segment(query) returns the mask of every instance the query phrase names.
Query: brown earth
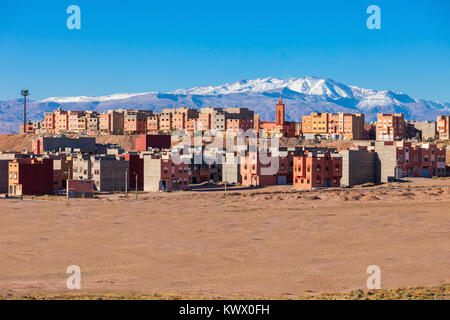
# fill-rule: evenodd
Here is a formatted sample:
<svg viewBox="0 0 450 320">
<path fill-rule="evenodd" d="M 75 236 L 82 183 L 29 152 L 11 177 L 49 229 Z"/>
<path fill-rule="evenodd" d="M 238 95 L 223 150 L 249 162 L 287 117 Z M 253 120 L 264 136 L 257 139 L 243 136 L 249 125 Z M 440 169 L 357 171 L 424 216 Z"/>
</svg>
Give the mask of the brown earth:
<svg viewBox="0 0 450 320">
<path fill-rule="evenodd" d="M 37 137 L 33 135 L 26 135 L 28 136 L 13 134 L 0 134 L 0 151 L 7 152 L 5 151 L 12 150 L 20 152 L 25 148 L 29 151 L 33 150 L 32 149 L 32 140 Z M 121 146 L 126 151 L 134 151 L 135 147 L 135 142 L 136 136 L 124 135 L 100 135 L 96 137 L 96 143 L 106 144 L 108 143 L 113 144 L 117 144 Z"/>
<path fill-rule="evenodd" d="M 183 192 L 139 194 L 139 200 L 122 198 L 118 195 L 100 195 L 98 199 L 67 199 L 59 197 L 41 197 L 0 200 L 0 297 L 31 295 L 62 295 L 75 293 L 65 287 L 67 266 L 78 265 L 82 272 L 82 289 L 76 293 L 87 295 L 101 293 L 106 295 L 130 297 L 136 292 L 138 297 L 264 298 L 293 299 L 312 295 L 320 298 L 323 292 L 346 293 L 365 288 L 368 275 L 365 271 L 370 264 L 381 267 L 381 284 L 383 289 L 424 286 L 431 287 L 450 283 L 450 179 L 414 179 L 410 182 L 371 187 L 325 191 L 292 191 L 289 186 L 257 189 L 230 189 L 228 194 L 210 189 Z M 440 290 L 448 295 L 448 287 Z M 415 189 L 418 185 L 426 187 Z"/>
</svg>

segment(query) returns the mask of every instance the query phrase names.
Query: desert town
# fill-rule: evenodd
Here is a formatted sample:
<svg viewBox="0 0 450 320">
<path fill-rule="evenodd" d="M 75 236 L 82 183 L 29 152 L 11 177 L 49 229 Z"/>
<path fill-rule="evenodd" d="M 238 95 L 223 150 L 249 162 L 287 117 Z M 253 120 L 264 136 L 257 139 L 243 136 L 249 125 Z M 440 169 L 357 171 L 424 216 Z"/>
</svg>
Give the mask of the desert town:
<svg viewBox="0 0 450 320">
<path fill-rule="evenodd" d="M 298 123 L 286 121 L 284 102 L 279 99 L 274 123 L 262 121 L 248 109 L 206 110 L 179 109 L 153 115 L 143 111 L 113 111 L 90 118 L 92 113 L 57 110 L 45 115 L 44 121 L 27 129 L 25 134 L 0 136 L 0 178 L 2 239 L 0 249 L 4 257 L 0 263 L 0 297 L 6 298 L 171 299 L 231 299 L 267 298 L 288 299 L 319 298 L 326 292 L 325 298 L 360 298 L 359 289 L 365 287 L 367 265 L 377 264 L 382 270 L 382 290 L 373 291 L 367 298 L 448 298 L 450 273 L 445 262 L 449 259 L 446 241 L 441 241 L 448 235 L 449 175 L 448 148 L 449 116 L 439 117 L 436 122 L 407 122 L 402 114 L 379 114 L 377 123 L 364 124 L 364 114 L 311 114 Z M 83 274 L 81 291 L 73 292 L 65 287 L 66 267 L 79 264 Z"/>
<path fill-rule="evenodd" d="M 364 114 L 340 114 L 314 113 L 303 117 L 301 123 L 286 121 L 285 106 L 281 97 L 276 106 L 275 122 L 263 121 L 248 108 L 231 108 L 224 110 L 211 108 L 193 109 L 168 109 L 159 114 L 141 110 L 110 111 L 104 114 L 93 112 L 56 110 L 45 114 L 43 121 L 26 122 L 24 135 L 32 138 L 31 150 L 3 150 L 0 154 L 0 192 L 10 196 L 39 195 L 65 193 L 69 197 L 93 197 L 96 192 L 126 192 L 130 190 L 147 192 L 185 190 L 198 184 L 213 183 L 240 185 L 246 187 L 263 187 L 275 185 L 291 185 L 295 189 L 310 189 L 334 187 L 350 187 L 367 183 L 380 184 L 408 177 L 446 177 L 450 171 L 446 149 L 435 143 L 448 141 L 450 129 L 450 116 L 439 116 L 436 122 L 427 121 L 421 122 L 405 121 L 403 114 L 378 114 L 377 123 L 368 124 L 364 123 Z M 126 150 L 119 144 L 95 142 L 98 135 L 108 136 L 122 135 L 134 137 L 134 148 Z M 337 147 L 305 145 L 304 141 L 338 141 Z M 215 138 L 194 143 L 194 137 L 205 132 L 214 132 Z M 238 141 L 244 132 L 247 136 L 246 140 Z M 260 139 L 251 147 L 251 138 Z M 227 145 L 211 143 L 225 140 Z M 180 131 L 187 139 L 178 139 Z"/>
</svg>

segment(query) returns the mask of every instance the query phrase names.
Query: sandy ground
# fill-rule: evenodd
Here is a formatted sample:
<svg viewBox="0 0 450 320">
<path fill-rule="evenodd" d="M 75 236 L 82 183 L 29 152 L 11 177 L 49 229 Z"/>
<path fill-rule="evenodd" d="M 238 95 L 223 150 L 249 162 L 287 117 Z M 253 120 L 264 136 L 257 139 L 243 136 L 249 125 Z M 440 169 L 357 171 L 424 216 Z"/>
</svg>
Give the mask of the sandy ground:
<svg viewBox="0 0 450 320">
<path fill-rule="evenodd" d="M 437 286 L 450 281 L 450 180 L 416 179 L 412 182 L 388 186 L 400 188 L 391 191 L 384 186 L 333 191 L 293 192 L 288 186 L 246 190 L 230 189 L 226 198 L 222 191 L 198 191 L 141 194 L 139 200 L 121 198 L 117 195 L 103 195 L 98 199 L 69 200 L 55 197 L 19 200 L 0 200 L 0 294 L 45 294 L 66 293 L 66 268 L 70 265 L 79 265 L 82 272 L 82 292 L 142 292 L 150 294 L 172 294 L 218 298 L 292 298 L 326 292 L 346 292 L 366 286 L 368 265 L 378 265 L 381 269 L 382 288 L 421 286 Z M 439 188 L 406 189 L 421 185 L 435 186 Z"/>
</svg>

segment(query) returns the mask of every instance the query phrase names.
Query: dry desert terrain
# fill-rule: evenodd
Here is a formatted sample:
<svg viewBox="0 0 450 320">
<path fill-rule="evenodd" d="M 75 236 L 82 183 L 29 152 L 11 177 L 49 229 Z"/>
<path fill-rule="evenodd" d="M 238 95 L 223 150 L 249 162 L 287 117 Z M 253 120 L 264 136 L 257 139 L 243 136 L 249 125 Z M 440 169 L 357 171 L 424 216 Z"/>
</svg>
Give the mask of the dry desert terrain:
<svg viewBox="0 0 450 320">
<path fill-rule="evenodd" d="M 26 197 L 22 199 L 0 199 L 0 297 L 10 297 L 37 294 L 74 294 L 66 286 L 66 268 L 71 265 L 80 266 L 82 274 L 80 293 L 132 293 L 214 298 L 272 298 L 291 299 L 328 292 L 343 293 L 366 288 L 368 265 L 380 266 L 382 289 L 419 286 L 439 286 L 450 283 L 450 179 L 414 179 L 413 181 L 372 187 L 321 191 L 294 191 L 288 186 L 249 189 L 231 188 L 225 197 L 222 187 L 200 189 L 184 192 L 140 194 L 138 200 L 115 194 L 104 194 L 95 199 L 66 199 L 62 197 Z"/>
</svg>

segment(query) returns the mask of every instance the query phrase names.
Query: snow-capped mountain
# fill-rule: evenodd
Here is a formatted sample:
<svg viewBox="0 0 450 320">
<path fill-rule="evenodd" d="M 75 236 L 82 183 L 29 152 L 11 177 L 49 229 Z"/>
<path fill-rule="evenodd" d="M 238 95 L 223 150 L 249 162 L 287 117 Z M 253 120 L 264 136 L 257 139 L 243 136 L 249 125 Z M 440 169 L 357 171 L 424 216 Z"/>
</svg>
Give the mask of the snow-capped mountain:
<svg viewBox="0 0 450 320">
<path fill-rule="evenodd" d="M 242 80 L 217 86 L 201 86 L 188 89 L 180 89 L 165 93 L 156 92 L 116 94 L 98 97 L 53 97 L 38 101 L 27 101 L 28 119 L 35 120 L 43 119 L 44 112 L 50 112 L 59 107 L 68 110 L 97 110 L 101 112 L 113 109 L 143 109 L 158 112 L 165 108 L 187 107 L 196 108 L 208 106 L 221 108 L 236 107 L 247 107 L 260 114 L 263 120 L 274 120 L 275 105 L 279 97 L 283 98 L 286 105 L 286 115 L 292 121 L 301 121 L 301 116 L 313 112 L 342 112 L 365 113 L 367 121 L 376 120 L 376 113 L 385 112 L 404 113 L 407 119 L 416 120 L 436 120 L 437 115 L 446 115 L 450 113 L 450 103 L 443 103 L 412 98 L 405 93 L 390 91 L 366 89 L 355 86 L 349 86 L 332 80 L 313 77 L 287 79 L 265 78 L 250 80 Z M 0 101 L 0 133 L 17 132 L 22 119 L 22 99 Z"/>
</svg>

